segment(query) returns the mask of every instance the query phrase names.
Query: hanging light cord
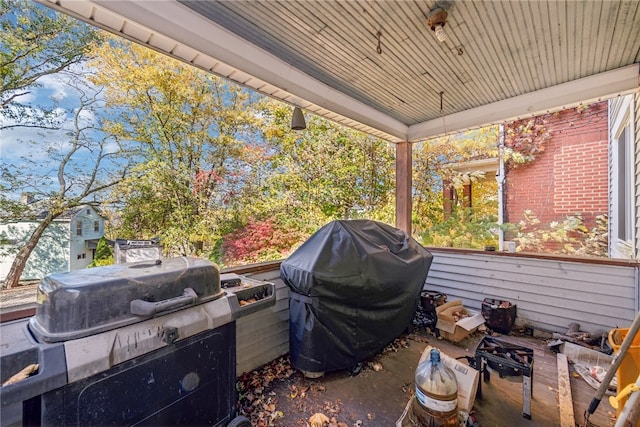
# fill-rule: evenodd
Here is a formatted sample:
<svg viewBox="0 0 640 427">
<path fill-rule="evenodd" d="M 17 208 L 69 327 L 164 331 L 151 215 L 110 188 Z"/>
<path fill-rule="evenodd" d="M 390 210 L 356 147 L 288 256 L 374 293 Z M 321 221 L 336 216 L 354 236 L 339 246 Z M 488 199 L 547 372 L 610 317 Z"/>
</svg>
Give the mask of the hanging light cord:
<svg viewBox="0 0 640 427">
<path fill-rule="evenodd" d="M 442 91 L 439 93 L 440 97 L 440 117 L 442 118 L 443 124 L 443 130 L 446 135 L 447 133 L 446 124 L 443 109 L 443 100 L 444 92 Z"/>
</svg>

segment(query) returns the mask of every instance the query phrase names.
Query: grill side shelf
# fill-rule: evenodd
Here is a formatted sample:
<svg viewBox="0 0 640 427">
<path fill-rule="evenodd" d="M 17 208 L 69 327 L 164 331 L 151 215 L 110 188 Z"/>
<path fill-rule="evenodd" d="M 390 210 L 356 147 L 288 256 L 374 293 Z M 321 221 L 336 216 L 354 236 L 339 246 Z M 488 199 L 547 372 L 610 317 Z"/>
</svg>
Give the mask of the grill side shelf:
<svg viewBox="0 0 640 427">
<path fill-rule="evenodd" d="M 241 281 L 239 285 L 225 289 L 234 318 L 235 319 L 251 314 L 275 305 L 276 300 L 275 295 L 275 284 L 268 282 L 262 282 L 240 276 Z"/>
</svg>

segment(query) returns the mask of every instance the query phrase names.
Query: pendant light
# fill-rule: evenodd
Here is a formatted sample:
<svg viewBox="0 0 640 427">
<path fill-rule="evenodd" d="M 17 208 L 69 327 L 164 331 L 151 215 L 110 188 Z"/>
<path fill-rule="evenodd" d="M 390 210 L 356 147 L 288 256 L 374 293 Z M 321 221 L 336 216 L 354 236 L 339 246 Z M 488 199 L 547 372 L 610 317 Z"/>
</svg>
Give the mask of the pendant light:
<svg viewBox="0 0 640 427">
<path fill-rule="evenodd" d="M 299 107 L 295 107 L 293 112 L 291 124 L 291 129 L 294 130 L 302 130 L 306 129 L 306 124 L 304 116 L 301 109 Z"/>
</svg>

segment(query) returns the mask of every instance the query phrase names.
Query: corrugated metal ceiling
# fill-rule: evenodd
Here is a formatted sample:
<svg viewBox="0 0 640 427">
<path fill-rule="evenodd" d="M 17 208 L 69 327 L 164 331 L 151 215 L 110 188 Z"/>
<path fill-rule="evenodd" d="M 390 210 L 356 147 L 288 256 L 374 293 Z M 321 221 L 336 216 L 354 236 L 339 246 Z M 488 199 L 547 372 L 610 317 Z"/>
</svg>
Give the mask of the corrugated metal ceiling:
<svg viewBox="0 0 640 427">
<path fill-rule="evenodd" d="M 414 135 L 417 139 L 447 130 L 445 125 L 435 130 L 434 121 L 463 116 L 468 112 L 548 88 L 635 64 L 635 86 L 637 90 L 637 65 L 640 61 L 640 2 L 611 0 L 575 1 L 458 1 L 438 4 L 448 9 L 447 41 L 438 42 L 425 22 L 430 10 L 437 4 L 433 1 L 207 1 L 193 0 L 146 2 L 96 0 L 92 1 L 40 0 L 46 4 L 264 92 L 322 115 L 395 142 Z M 616 94 L 630 84 L 617 85 L 614 80 L 587 94 L 596 96 Z M 225 46 L 219 27 L 247 43 Z M 531 114 L 541 107 L 532 104 L 518 107 Z M 555 103 L 577 101 L 559 96 Z M 508 109 L 495 113 L 495 117 L 508 115 Z M 309 89 L 304 84 L 317 82 L 322 83 Z M 488 120 L 478 118 L 472 125 Z M 412 133 L 411 125 L 421 130 Z M 615 74 L 608 79 L 621 80 Z"/>
</svg>

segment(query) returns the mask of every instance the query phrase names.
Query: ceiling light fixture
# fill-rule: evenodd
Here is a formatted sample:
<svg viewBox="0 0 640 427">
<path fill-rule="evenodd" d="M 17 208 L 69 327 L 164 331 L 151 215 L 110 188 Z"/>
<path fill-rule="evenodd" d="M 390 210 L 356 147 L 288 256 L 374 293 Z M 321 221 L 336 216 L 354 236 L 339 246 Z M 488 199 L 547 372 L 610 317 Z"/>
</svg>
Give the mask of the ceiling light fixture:
<svg viewBox="0 0 640 427">
<path fill-rule="evenodd" d="M 429 13 L 427 17 L 427 23 L 431 29 L 435 34 L 438 41 L 443 42 L 447 39 L 447 35 L 444 29 L 446 22 L 448 14 L 442 7 L 436 6 Z"/>
<path fill-rule="evenodd" d="M 304 116 L 301 109 L 300 108 L 296 106 L 294 109 L 292 117 L 291 125 L 291 129 L 294 130 L 302 130 L 306 129 L 306 124 Z"/>
</svg>

